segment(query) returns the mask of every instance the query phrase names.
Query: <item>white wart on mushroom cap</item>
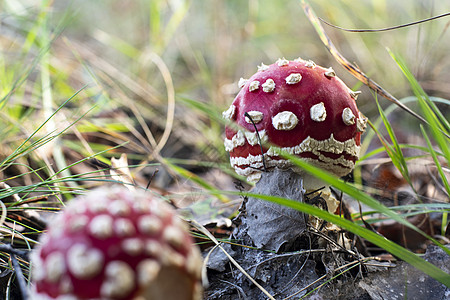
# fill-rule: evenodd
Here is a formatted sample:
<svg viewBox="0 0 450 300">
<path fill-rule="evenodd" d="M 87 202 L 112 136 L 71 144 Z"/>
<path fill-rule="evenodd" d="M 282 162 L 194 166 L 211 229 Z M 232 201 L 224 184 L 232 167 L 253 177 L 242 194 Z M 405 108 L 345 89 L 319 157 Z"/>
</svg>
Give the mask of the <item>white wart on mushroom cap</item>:
<svg viewBox="0 0 450 300">
<path fill-rule="evenodd" d="M 178 286 L 185 294 L 185 299 L 201 299 L 200 275 L 202 263 L 199 251 L 193 244 L 186 225 L 174 212 L 171 207 L 147 193 L 140 191 L 132 192 L 125 188 L 116 186 L 96 190 L 71 201 L 69 205 L 48 225 L 48 231 L 41 239 L 41 244 L 32 254 L 33 299 L 131 299 L 135 297 L 149 294 L 151 289 L 162 295 L 168 291 L 161 290 L 162 285 L 154 286 L 154 281 L 169 280 L 167 287 L 174 286 L 183 281 L 185 286 Z M 170 270 L 171 278 L 163 278 L 168 270 Z"/>
<path fill-rule="evenodd" d="M 263 148 L 266 167 L 290 167 L 290 163 L 279 155 L 280 149 L 300 157 L 339 176 L 344 176 L 352 170 L 359 154 L 361 135 L 365 128 L 366 118 L 358 111 L 355 100 L 359 93 L 351 91 L 336 75 L 333 69 L 318 66 L 311 61 L 281 59 L 271 65 L 262 67 L 242 85 L 242 89 L 233 102 L 228 112 L 232 110 L 234 114 L 226 113 L 227 118 L 235 122 L 244 129 L 237 131 L 226 127 L 225 147 L 230 153 L 230 162 L 238 174 L 257 179 L 263 167 L 261 148 L 253 139 L 256 134 L 254 126 L 244 114 L 255 115 L 255 125 L 260 133 L 261 139 L 275 146 Z M 251 142 L 247 137 L 252 137 Z"/>
</svg>

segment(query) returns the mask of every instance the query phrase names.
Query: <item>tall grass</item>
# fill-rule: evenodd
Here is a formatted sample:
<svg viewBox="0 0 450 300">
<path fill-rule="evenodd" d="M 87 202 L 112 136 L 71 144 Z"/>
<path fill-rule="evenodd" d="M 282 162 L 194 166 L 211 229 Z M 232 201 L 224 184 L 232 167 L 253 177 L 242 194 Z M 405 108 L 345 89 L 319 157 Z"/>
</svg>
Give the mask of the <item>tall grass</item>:
<svg viewBox="0 0 450 300">
<path fill-rule="evenodd" d="M 2 243 L 10 243 L 20 248 L 31 249 L 42 230 L 13 218 L 14 213 L 39 211 L 42 216 L 57 212 L 66 201 L 92 187 L 110 181 L 108 170 L 112 158 L 125 152 L 136 167 L 131 170 L 137 184 L 145 187 L 149 176 L 158 168 L 165 170 L 165 179 L 152 181 L 151 187 L 170 193 L 179 193 L 171 182 L 181 176 L 188 179 L 184 185 L 199 187 L 205 196 L 211 194 L 226 203 L 234 195 L 220 189 L 203 170 L 217 169 L 227 174 L 230 182 L 239 178 L 230 167 L 222 141 L 224 123 L 219 115 L 230 103 L 236 92 L 238 78 L 252 75 L 260 63 L 272 64 L 278 57 L 314 59 L 318 64 L 333 67 L 350 87 L 361 87 L 360 83 L 337 64 L 324 48 L 297 1 L 278 2 L 274 1 L 166 0 L 144 1 L 24 1 L 6 0 L 0 3 L 0 140 L 0 184 L 0 200 L 5 204 Z M 404 103 L 418 102 L 421 110 L 417 111 L 428 123 L 411 130 L 424 138 L 421 145 L 403 144 L 397 140 L 398 130 L 387 121 L 393 108 L 380 98 L 378 105 L 367 88 L 359 99 L 359 108 L 372 120 L 373 128 L 366 135 L 362 149 L 369 149 L 370 140 L 382 139 L 383 147 L 365 152 L 355 172 L 355 185 L 349 185 L 294 158 L 293 162 L 310 171 L 389 218 L 411 227 L 398 208 L 387 208 L 374 200 L 358 175 L 362 166 L 377 154 L 386 152 L 405 180 L 409 180 L 408 164 L 416 158 L 402 155 L 406 148 L 418 149 L 433 162 L 445 193 L 449 196 L 448 167 L 450 162 L 448 113 L 437 108 L 437 102 L 448 106 L 450 76 L 448 54 L 449 43 L 444 19 L 382 34 L 353 34 L 326 27 L 327 32 L 341 53 L 398 98 L 414 95 L 414 100 L 405 99 Z M 447 9 L 445 2 L 383 1 L 334 1 L 319 0 L 310 2 L 316 13 L 332 23 L 349 28 L 379 28 L 424 18 Z M 268 196 L 266 200 L 289 206 L 316 215 L 356 233 L 406 260 L 447 285 L 448 278 L 414 254 L 354 224 L 304 204 L 294 204 L 288 200 Z M 442 212 L 442 233 L 448 224 L 448 206 L 423 205 L 426 209 Z M 8 253 L 3 251 L 0 264 L 5 268 L 10 268 Z M 9 285 L 3 290 L 8 300 L 13 286 Z M 25 259 L 22 264 L 27 280 L 29 275 Z M 201 166 L 202 173 L 194 173 Z"/>
</svg>

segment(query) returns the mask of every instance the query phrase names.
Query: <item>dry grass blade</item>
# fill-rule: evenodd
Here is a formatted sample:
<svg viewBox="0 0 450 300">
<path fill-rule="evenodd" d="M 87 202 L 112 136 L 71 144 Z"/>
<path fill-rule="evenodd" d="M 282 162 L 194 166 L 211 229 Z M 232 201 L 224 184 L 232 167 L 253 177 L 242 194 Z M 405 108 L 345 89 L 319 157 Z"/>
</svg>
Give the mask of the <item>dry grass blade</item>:
<svg viewBox="0 0 450 300">
<path fill-rule="evenodd" d="M 174 118 L 175 112 L 175 91 L 171 75 L 169 70 L 165 63 L 160 56 L 156 55 L 155 53 L 151 53 L 149 58 L 157 67 L 160 71 L 166 85 L 167 93 L 167 112 L 166 125 L 163 133 L 157 146 L 154 151 L 157 155 L 163 147 L 164 147 L 168 140 L 173 127 Z"/>
<path fill-rule="evenodd" d="M 7 209 L 4 203 L 0 199 L 0 204 L 2 211 L 0 219 L 0 226 L 2 226 L 6 219 L 7 215 Z"/>
<path fill-rule="evenodd" d="M 336 48 L 331 40 L 325 32 L 321 24 L 319 19 L 311 7 L 305 0 L 301 0 L 302 7 L 306 15 L 318 34 L 320 38 L 326 47 L 335 59 L 347 70 L 356 78 L 363 83 L 373 90 L 381 96 L 394 103 L 407 112 L 427 125 L 427 122 L 424 118 L 413 111 L 402 103 L 392 95 L 371 79 L 357 67 L 348 61 Z"/>
<path fill-rule="evenodd" d="M 332 24 L 321 18 L 319 18 L 321 21 L 329 26 L 343 31 L 352 32 L 380 32 L 394 30 L 419 24 L 430 21 L 438 19 L 444 17 L 450 16 L 450 12 L 446 13 L 445 13 L 432 17 L 400 25 L 389 27 L 377 29 L 351 29 L 345 28 Z"/>
<path fill-rule="evenodd" d="M 192 224 L 200 231 L 213 241 L 224 253 L 233 264 L 234 265 L 256 286 L 271 300 L 275 300 L 275 298 L 271 295 L 242 268 L 226 251 L 226 250 L 222 248 L 220 244 L 214 236 L 203 226 L 199 223 L 194 220 L 191 220 Z"/>
</svg>

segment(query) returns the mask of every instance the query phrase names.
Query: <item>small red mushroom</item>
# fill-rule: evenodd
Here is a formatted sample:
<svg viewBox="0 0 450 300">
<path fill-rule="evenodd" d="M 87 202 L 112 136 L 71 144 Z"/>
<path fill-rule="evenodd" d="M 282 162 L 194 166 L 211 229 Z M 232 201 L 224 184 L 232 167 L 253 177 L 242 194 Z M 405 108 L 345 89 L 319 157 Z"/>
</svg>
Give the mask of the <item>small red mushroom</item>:
<svg viewBox="0 0 450 300">
<path fill-rule="evenodd" d="M 124 187 L 114 186 L 92 191 L 71 201 L 64 210 L 49 224 L 48 231 L 41 237 L 41 243 L 32 255 L 33 299 L 186 299 L 201 299 L 202 290 L 200 280 L 202 262 L 200 252 L 194 245 L 186 224 L 177 216 L 169 205 L 157 199 L 148 192 L 138 191 L 130 191 Z"/>
<path fill-rule="evenodd" d="M 247 176 L 249 181 L 258 181 L 265 165 L 268 169 L 278 167 L 283 169 L 292 167 L 291 162 L 279 155 L 280 150 L 296 155 L 306 161 L 341 177 L 351 172 L 359 156 L 361 135 L 365 128 L 367 120 L 359 111 L 355 101 L 359 93 L 351 90 L 337 77 L 333 69 L 320 67 L 313 62 L 300 59 L 289 61 L 284 58 L 269 66 L 263 64 L 258 68 L 258 72 L 247 80 L 240 80 L 241 90 L 230 107 L 222 116 L 238 124 L 241 129 L 237 131 L 230 127 L 226 128 L 225 148 L 230 154 L 230 162 L 239 175 Z M 310 176 L 305 176 L 304 181 L 306 190 L 312 190 L 322 186 Z M 263 150 L 261 151 L 255 125 L 258 131 Z"/>
</svg>

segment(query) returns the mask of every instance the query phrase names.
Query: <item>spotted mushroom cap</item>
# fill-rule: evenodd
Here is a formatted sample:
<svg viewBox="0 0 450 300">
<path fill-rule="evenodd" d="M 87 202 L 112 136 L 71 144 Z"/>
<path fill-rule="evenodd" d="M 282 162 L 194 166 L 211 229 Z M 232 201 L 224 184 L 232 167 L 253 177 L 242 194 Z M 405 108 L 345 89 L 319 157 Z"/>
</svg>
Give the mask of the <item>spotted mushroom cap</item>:
<svg viewBox="0 0 450 300">
<path fill-rule="evenodd" d="M 42 236 L 40 246 L 35 250 L 32 256 L 33 299 L 58 299 L 63 300 L 92 299 L 201 299 L 201 291 L 200 276 L 202 263 L 199 250 L 194 245 L 186 224 L 177 216 L 169 205 L 151 196 L 150 192 L 132 192 L 125 188 L 116 186 L 95 190 L 70 202 L 63 212 L 49 224 L 47 233 Z"/>
<path fill-rule="evenodd" d="M 277 167 L 286 168 L 291 166 L 289 161 L 279 155 L 281 149 L 339 176 L 343 176 L 351 172 L 359 156 L 361 135 L 366 126 L 367 119 L 359 112 L 355 101 L 359 93 L 351 90 L 337 77 L 333 69 L 320 67 L 313 62 L 300 59 L 289 61 L 284 58 L 269 66 L 262 64 L 250 79 L 240 81 L 241 90 L 228 110 L 223 113 L 224 118 L 234 121 L 241 129 L 226 128 L 225 149 L 229 151 L 231 164 L 239 175 L 248 176 L 249 180 L 255 181 L 259 179 L 263 165 L 261 150 L 252 120 L 256 126 L 262 143 L 272 145 L 263 149 L 266 167 L 270 168 Z M 246 112 L 250 117 L 245 116 Z"/>
</svg>

